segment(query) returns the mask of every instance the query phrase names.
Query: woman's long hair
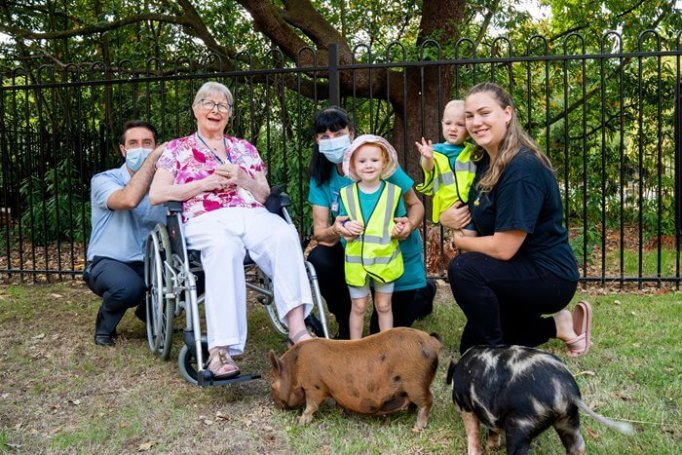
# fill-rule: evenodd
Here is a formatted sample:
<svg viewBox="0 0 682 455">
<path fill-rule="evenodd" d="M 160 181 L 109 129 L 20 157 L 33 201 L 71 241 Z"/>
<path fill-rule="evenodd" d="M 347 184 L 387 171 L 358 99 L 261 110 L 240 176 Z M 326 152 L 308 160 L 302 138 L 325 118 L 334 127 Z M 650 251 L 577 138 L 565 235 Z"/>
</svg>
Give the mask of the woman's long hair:
<svg viewBox="0 0 682 455">
<path fill-rule="evenodd" d="M 512 114 L 504 137 L 495 156 L 491 158 L 490 166 L 477 185 L 477 189 L 482 193 L 489 192 L 494 188 L 503 172 L 514 157 L 519 153 L 522 148 L 527 149 L 548 169 L 553 170 L 550 160 L 539 148 L 535 142 L 520 125 L 511 96 L 500 86 L 491 82 L 479 83 L 470 89 L 465 98 L 480 93 L 488 93 L 496 100 L 501 108 L 511 107 Z M 475 154 L 476 160 L 480 160 L 485 152 L 483 148 L 478 146 Z"/>
<path fill-rule="evenodd" d="M 348 114 L 343 108 L 336 106 L 330 106 L 316 113 L 313 122 L 313 131 L 315 136 L 328 130 L 334 132 L 341 130 L 347 127 L 352 136 L 354 133 L 354 125 Z M 326 183 L 330 179 L 332 168 L 337 164 L 331 163 L 319 150 L 319 146 L 314 140 L 313 147 L 309 168 L 310 177 L 319 185 Z"/>
</svg>

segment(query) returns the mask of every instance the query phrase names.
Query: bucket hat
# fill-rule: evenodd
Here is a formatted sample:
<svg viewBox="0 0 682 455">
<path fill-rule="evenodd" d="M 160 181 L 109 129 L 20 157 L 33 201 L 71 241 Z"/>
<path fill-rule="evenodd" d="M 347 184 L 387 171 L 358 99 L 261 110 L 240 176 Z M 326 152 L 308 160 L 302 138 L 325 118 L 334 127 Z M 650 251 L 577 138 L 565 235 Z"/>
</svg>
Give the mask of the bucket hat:
<svg viewBox="0 0 682 455">
<path fill-rule="evenodd" d="M 343 173 L 354 181 L 360 180 L 351 165 L 352 157 L 355 151 L 363 145 L 370 143 L 376 144 L 387 152 L 388 158 L 388 162 L 383 171 L 381 177 L 383 179 L 390 177 L 398 169 L 398 159 L 396 150 L 387 140 L 380 136 L 369 134 L 364 134 L 355 138 L 345 153 L 342 166 L 343 166 Z"/>
</svg>

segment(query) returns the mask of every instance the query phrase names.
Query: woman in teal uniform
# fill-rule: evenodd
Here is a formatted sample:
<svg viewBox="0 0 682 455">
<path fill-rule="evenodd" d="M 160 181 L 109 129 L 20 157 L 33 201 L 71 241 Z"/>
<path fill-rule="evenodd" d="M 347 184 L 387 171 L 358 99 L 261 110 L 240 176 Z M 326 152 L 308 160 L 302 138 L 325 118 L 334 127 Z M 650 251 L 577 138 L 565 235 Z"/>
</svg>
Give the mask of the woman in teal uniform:
<svg viewBox="0 0 682 455">
<path fill-rule="evenodd" d="M 309 254 L 308 259 L 316 268 L 321 292 L 330 311 L 335 315 L 339 328 L 337 338 L 349 339 L 348 323 L 351 306 L 351 301 L 345 279 L 343 245 L 339 242 L 341 222 L 347 217 L 338 217 L 340 206 L 339 189 L 352 183 L 351 179 L 343 175 L 342 162 L 344 153 L 355 136 L 354 126 L 345 110 L 332 106 L 317 113 L 314 118 L 315 143 L 310 165 L 310 187 L 308 200 L 312 206 L 314 237 L 318 244 Z M 417 228 L 423 219 L 424 207 L 412 188 L 413 181 L 400 167 L 387 181 L 401 187 L 410 227 L 401 235 L 400 246 L 404 263 L 404 274 L 395 284 L 392 302 L 394 317 L 394 326 L 411 326 L 414 321 L 429 314 L 432 310 L 435 284 L 426 280 L 421 237 Z M 376 312 L 372 313 L 369 333 L 379 332 Z"/>
</svg>

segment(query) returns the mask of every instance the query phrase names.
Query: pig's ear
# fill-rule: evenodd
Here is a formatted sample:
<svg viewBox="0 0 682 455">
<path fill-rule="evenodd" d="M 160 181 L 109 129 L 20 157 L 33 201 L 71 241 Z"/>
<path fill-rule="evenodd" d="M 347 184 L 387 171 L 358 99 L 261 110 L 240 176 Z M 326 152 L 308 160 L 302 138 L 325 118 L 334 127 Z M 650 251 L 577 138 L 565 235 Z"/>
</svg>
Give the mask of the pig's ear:
<svg viewBox="0 0 682 455">
<path fill-rule="evenodd" d="M 271 365 L 277 372 L 279 374 L 281 374 L 282 366 L 280 361 L 272 349 L 269 352 L 269 357 Z"/>
</svg>

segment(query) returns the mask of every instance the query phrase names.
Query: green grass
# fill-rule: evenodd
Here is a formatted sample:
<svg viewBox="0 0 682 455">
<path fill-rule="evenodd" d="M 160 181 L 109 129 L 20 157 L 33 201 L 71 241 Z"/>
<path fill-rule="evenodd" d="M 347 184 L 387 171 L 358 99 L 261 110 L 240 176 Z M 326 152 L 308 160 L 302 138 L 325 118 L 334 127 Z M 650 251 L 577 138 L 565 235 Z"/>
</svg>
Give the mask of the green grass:
<svg viewBox="0 0 682 455">
<path fill-rule="evenodd" d="M 411 433 L 417 413 L 407 412 L 381 417 L 365 417 L 327 406 L 319 410 L 310 426 L 300 427 L 297 422 L 301 410 L 283 411 L 273 407 L 267 379 L 229 387 L 200 389 L 181 380 L 176 363 L 181 337 L 177 335 L 171 361 L 163 362 L 152 356 L 146 345 L 144 326 L 128 314 L 119 327 L 122 341 L 113 349 L 94 346 L 91 339 L 99 300 L 78 282 L 43 286 L 0 286 L 0 453 L 100 454 L 155 453 L 380 454 L 417 454 L 466 453 L 465 432 L 444 380 L 448 360 L 456 353 L 464 319 L 446 287 L 441 289 L 434 314 L 417 324 L 418 328 L 439 333 L 446 344 L 432 389 L 435 404 L 427 428 L 420 434 Z M 682 384 L 681 347 L 682 293 L 668 293 L 659 295 L 623 294 L 576 296 L 590 300 L 594 306 L 593 347 L 587 356 L 576 359 L 566 358 L 561 343 L 553 341 L 541 347 L 560 356 L 575 375 L 587 403 L 605 416 L 633 421 L 638 433 L 627 437 L 582 416 L 582 432 L 590 454 L 674 454 L 682 444 Z M 286 346 L 269 326 L 263 309 L 254 304 L 249 311 L 249 340 L 241 369 L 268 375 L 267 352 L 272 349 L 281 354 Z M 533 443 L 532 454 L 565 453 L 555 433 L 547 431 Z"/>
<path fill-rule="evenodd" d="M 656 249 L 649 249 L 643 251 L 641 256 L 642 260 L 642 276 L 649 277 L 653 277 L 657 276 L 659 267 L 658 253 Z M 663 248 L 660 255 L 660 276 L 675 276 L 676 262 L 676 254 L 675 250 Z M 626 276 L 638 276 L 639 270 L 639 253 L 637 250 L 627 249 L 623 251 L 623 274 Z M 606 261 L 607 274 L 618 276 L 620 275 L 621 264 L 620 253 L 617 251 L 608 251 Z M 601 263 L 599 259 L 593 259 L 592 265 L 600 267 Z"/>
</svg>

